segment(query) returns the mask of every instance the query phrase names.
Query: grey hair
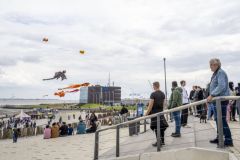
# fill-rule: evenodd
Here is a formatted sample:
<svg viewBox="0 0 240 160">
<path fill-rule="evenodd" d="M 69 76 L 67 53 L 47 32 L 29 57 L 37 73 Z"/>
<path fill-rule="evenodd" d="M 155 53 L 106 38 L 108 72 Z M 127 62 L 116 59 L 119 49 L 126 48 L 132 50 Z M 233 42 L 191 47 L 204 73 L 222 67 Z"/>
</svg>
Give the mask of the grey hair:
<svg viewBox="0 0 240 160">
<path fill-rule="evenodd" d="M 211 64 L 217 64 L 220 68 L 221 66 L 221 61 L 217 58 L 213 58 L 208 62 Z"/>
</svg>

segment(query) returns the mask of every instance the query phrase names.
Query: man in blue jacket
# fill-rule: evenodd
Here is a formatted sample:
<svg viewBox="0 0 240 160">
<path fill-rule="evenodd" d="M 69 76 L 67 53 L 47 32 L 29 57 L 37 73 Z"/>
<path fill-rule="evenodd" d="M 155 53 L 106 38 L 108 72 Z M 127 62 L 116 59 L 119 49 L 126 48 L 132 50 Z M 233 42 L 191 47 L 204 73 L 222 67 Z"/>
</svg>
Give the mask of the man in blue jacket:
<svg viewBox="0 0 240 160">
<path fill-rule="evenodd" d="M 224 96 L 228 96 L 230 95 L 228 83 L 228 77 L 224 70 L 221 69 L 221 63 L 219 59 L 215 58 L 210 60 L 210 67 L 213 74 L 211 78 L 210 87 L 210 94 L 207 99 L 208 102 L 211 102 L 213 98 L 213 97 Z M 222 114 L 222 118 L 223 130 L 225 138 L 225 139 L 224 143 L 226 147 L 231 146 L 233 146 L 233 142 L 230 129 L 226 120 L 226 116 L 227 110 L 228 101 L 223 101 L 221 102 Z M 217 124 L 217 118 L 216 105 L 214 102 L 214 108 L 215 120 Z M 218 143 L 218 137 L 210 141 L 210 143 Z"/>
</svg>

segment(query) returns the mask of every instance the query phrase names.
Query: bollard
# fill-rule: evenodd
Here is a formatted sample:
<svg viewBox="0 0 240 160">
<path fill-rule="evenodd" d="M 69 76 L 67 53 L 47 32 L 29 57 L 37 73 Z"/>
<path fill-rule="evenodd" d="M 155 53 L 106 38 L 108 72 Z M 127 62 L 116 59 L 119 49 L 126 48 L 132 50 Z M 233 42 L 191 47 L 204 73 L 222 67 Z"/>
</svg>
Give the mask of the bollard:
<svg viewBox="0 0 240 160">
<path fill-rule="evenodd" d="M 97 130 L 95 133 L 95 141 L 94 154 L 94 160 L 98 160 L 99 146 L 99 133 Z"/>
<path fill-rule="evenodd" d="M 144 132 L 146 132 L 146 126 L 147 122 L 145 118 L 144 120 Z"/>
<path fill-rule="evenodd" d="M 120 125 L 118 125 L 116 129 L 116 157 L 119 157 L 120 155 Z"/>
<path fill-rule="evenodd" d="M 158 153 L 161 149 L 160 150 L 161 146 L 161 141 L 160 128 L 160 115 L 158 115 L 157 118 L 157 151 Z"/>
<path fill-rule="evenodd" d="M 224 142 L 223 131 L 222 116 L 221 100 L 222 99 L 219 99 L 217 100 L 216 101 L 217 117 L 217 122 L 218 138 L 218 142 L 219 140 L 218 147 L 220 148 L 224 148 Z"/>
<path fill-rule="evenodd" d="M 3 135 L 2 132 L 2 128 L 0 131 L 0 138 L 1 140 Z"/>
</svg>

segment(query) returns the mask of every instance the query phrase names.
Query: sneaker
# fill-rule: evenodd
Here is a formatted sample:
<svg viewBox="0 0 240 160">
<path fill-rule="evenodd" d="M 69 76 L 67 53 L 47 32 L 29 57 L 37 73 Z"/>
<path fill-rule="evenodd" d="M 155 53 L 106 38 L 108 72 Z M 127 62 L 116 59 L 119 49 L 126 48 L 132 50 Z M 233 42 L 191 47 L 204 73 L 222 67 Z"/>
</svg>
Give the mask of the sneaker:
<svg viewBox="0 0 240 160">
<path fill-rule="evenodd" d="M 172 133 L 172 135 L 170 136 L 175 137 L 181 137 L 181 134 L 179 133 Z"/>
<path fill-rule="evenodd" d="M 157 147 L 157 142 L 156 142 L 152 144 L 153 147 Z M 165 143 L 163 142 L 161 142 L 161 145 L 165 145 Z"/>
<path fill-rule="evenodd" d="M 187 125 L 185 125 L 185 128 L 191 128 L 191 126 Z"/>
<path fill-rule="evenodd" d="M 156 142 L 152 144 L 153 147 L 157 147 L 157 142 Z"/>
<path fill-rule="evenodd" d="M 209 141 L 209 142 L 214 144 L 218 144 L 218 142 L 219 142 L 217 138 L 214 139 Z"/>
</svg>

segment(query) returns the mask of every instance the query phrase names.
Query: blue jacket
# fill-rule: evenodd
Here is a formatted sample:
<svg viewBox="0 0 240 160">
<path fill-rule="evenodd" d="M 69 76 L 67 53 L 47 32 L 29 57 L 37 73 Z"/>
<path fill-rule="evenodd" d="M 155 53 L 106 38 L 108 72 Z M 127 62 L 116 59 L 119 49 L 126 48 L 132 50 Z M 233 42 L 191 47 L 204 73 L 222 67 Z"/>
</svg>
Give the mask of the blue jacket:
<svg viewBox="0 0 240 160">
<path fill-rule="evenodd" d="M 214 72 L 211 79 L 210 88 L 210 95 L 214 97 L 221 96 L 229 96 L 230 94 L 228 82 L 228 77 L 224 70 L 223 71 L 220 67 L 216 72 Z"/>
<path fill-rule="evenodd" d="M 79 122 L 79 123 L 77 127 L 77 134 L 85 134 L 86 132 L 86 124 L 83 122 Z"/>
</svg>

